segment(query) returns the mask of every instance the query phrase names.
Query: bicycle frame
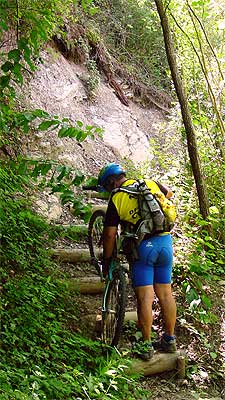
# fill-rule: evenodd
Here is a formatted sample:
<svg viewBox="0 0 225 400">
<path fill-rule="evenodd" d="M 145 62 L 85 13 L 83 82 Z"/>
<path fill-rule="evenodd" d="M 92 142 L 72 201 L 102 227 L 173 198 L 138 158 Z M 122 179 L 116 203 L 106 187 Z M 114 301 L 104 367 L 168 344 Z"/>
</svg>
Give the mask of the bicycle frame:
<svg viewBox="0 0 225 400">
<path fill-rule="evenodd" d="M 122 261 L 118 258 L 118 256 L 122 248 L 123 239 L 132 237 L 137 239 L 138 237 L 137 236 L 127 232 L 121 233 L 119 228 L 115 246 L 116 248 L 116 252 L 117 258 L 113 258 L 110 263 L 109 268 L 109 270 L 103 295 L 102 306 L 102 312 L 106 312 L 106 300 L 111 280 L 112 282 L 114 272 L 119 268 L 125 268 L 121 265 Z M 104 280 L 102 274 L 101 268 L 100 267 L 101 280 Z"/>
<path fill-rule="evenodd" d="M 101 310 L 102 312 L 103 313 L 107 311 L 106 302 L 107 297 L 110 284 L 113 278 L 113 274 L 116 269 L 117 269 L 118 265 L 118 261 L 114 259 L 111 260 L 109 267 L 109 272 L 107 278 L 106 284 L 104 290 L 102 302 L 102 306 Z"/>
<path fill-rule="evenodd" d="M 93 244 L 94 237 L 93 233 L 94 231 L 95 223 L 99 218 L 103 220 L 104 216 L 96 210 L 93 214 L 89 223 L 89 248 L 92 259 L 92 262 L 101 278 L 101 281 L 105 281 L 105 285 L 101 303 L 102 323 L 102 329 L 101 336 L 104 343 L 113 346 L 117 346 L 121 337 L 126 307 L 127 297 L 126 287 L 127 283 L 127 276 L 128 270 L 125 266 L 124 260 L 122 259 L 123 251 L 123 238 L 134 237 L 134 235 L 126 232 L 121 232 L 121 228 L 119 224 L 113 255 L 109 267 L 109 271 L 107 276 L 104 280 L 102 269 L 102 264 L 100 259 L 96 255 Z M 102 244 L 102 239 L 97 237 L 100 241 L 97 245 Z"/>
</svg>

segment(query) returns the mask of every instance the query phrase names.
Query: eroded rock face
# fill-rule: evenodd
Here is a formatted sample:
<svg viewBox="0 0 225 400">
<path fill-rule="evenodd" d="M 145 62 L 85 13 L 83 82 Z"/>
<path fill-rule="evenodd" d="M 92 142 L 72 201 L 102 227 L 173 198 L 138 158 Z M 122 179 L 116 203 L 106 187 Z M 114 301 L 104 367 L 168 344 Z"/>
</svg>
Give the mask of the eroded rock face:
<svg viewBox="0 0 225 400">
<path fill-rule="evenodd" d="M 61 117 L 67 117 L 73 121 L 80 120 L 86 125 L 96 125 L 104 129 L 103 140 L 100 145 L 112 146 L 121 157 L 128 157 L 136 163 L 143 161 L 151 157 L 151 150 L 149 146 L 149 137 L 156 132 L 160 124 L 165 121 L 163 114 L 155 109 L 151 109 L 145 110 L 130 101 L 129 107 L 123 105 L 115 95 L 112 88 L 110 87 L 102 80 L 97 90 L 95 98 L 92 102 L 88 101 L 83 78 L 87 73 L 84 66 L 75 64 L 71 61 L 66 60 L 62 55 L 55 50 L 51 50 L 51 53 L 46 52 L 42 54 L 43 62 L 38 68 L 29 84 L 29 100 L 34 107 L 43 109 L 54 115 L 58 115 Z M 74 163 L 75 159 L 71 155 L 76 149 L 76 144 L 74 140 L 66 139 L 58 139 L 56 132 L 39 132 L 36 139 L 39 139 L 39 150 L 43 155 L 43 152 L 59 157 L 67 158 L 66 154 L 69 154 L 68 161 Z M 32 152 L 39 151 L 32 148 L 29 150 Z M 91 154 L 94 146 L 91 146 Z M 76 153 L 75 160 L 78 156 Z"/>
<path fill-rule="evenodd" d="M 42 53 L 43 63 L 39 65 L 33 77 L 29 82 L 26 94 L 25 102 L 35 108 L 43 109 L 52 115 L 57 115 L 62 118 L 67 117 L 74 123 L 78 120 L 82 121 L 84 125 L 95 125 L 104 129 L 103 138 L 96 137 L 95 142 L 89 138 L 80 144 L 73 139 L 67 138 L 58 138 L 56 131 L 35 132 L 26 143 L 26 151 L 29 157 L 37 158 L 54 159 L 61 163 L 72 166 L 89 175 L 96 175 L 101 167 L 108 162 L 119 161 L 126 156 L 136 164 L 149 160 L 153 157 L 149 143 L 149 138 L 156 135 L 159 128 L 166 121 L 163 115 L 158 109 L 144 109 L 130 101 L 128 107 L 122 104 L 115 94 L 112 88 L 102 79 L 92 102 L 88 100 L 83 77 L 88 73 L 83 65 L 77 65 L 66 59 L 56 50 L 52 48 Z M 47 210 L 51 208 L 48 202 L 45 207 L 42 203 L 41 207 L 50 219 L 57 219 L 61 211 L 57 211 L 57 218 Z"/>
<path fill-rule="evenodd" d="M 59 201 L 58 197 L 54 195 L 50 195 L 49 193 L 42 193 L 40 197 L 35 201 L 35 206 L 40 214 L 48 220 L 48 222 L 55 221 L 59 220 L 62 214 L 62 208 Z"/>
</svg>

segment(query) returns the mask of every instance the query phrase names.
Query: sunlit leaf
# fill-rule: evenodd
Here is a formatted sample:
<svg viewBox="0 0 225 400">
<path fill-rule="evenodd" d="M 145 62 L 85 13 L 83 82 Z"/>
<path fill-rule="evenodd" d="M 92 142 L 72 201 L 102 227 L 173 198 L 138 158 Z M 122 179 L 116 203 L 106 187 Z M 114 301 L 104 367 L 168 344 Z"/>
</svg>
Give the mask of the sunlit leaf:
<svg viewBox="0 0 225 400">
<path fill-rule="evenodd" d="M 112 376 L 116 374 L 118 372 L 114 369 L 110 369 L 112 370 L 108 370 L 104 373 L 107 375 Z"/>
<path fill-rule="evenodd" d="M 10 51 L 9 51 L 8 55 L 8 59 L 11 59 L 15 61 L 15 62 L 19 62 L 21 54 L 20 50 L 18 49 L 14 49 Z"/>
<path fill-rule="evenodd" d="M 215 206 L 211 206 L 209 209 L 210 214 L 219 214 L 219 211 L 217 207 Z"/>
<path fill-rule="evenodd" d="M 212 306 L 212 304 L 209 298 L 208 296 L 207 298 L 207 296 L 203 294 L 201 297 L 202 298 L 202 302 L 209 308 L 213 307 Z"/>
<path fill-rule="evenodd" d="M 47 130 L 52 126 L 53 126 L 57 127 L 59 124 L 59 122 L 54 120 L 49 120 L 51 121 L 43 121 L 38 127 L 39 130 L 43 131 Z"/>
</svg>

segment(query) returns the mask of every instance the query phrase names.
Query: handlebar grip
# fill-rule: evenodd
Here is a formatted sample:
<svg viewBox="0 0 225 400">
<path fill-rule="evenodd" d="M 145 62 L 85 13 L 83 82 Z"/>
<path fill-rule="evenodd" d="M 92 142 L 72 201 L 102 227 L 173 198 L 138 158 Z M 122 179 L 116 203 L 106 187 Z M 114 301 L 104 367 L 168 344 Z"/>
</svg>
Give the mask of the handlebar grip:
<svg viewBox="0 0 225 400">
<path fill-rule="evenodd" d="M 84 190 L 99 191 L 98 186 L 94 185 L 96 186 L 82 186 L 83 191 Z"/>
</svg>

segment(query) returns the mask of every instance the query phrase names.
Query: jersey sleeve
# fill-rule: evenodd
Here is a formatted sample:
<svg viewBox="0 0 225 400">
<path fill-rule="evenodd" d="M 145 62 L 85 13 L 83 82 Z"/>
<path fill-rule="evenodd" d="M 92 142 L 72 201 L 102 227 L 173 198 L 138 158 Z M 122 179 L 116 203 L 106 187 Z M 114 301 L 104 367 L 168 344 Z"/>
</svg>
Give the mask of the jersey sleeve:
<svg viewBox="0 0 225 400">
<path fill-rule="evenodd" d="M 105 226 L 118 226 L 120 222 L 120 218 L 118 214 L 117 210 L 113 202 L 112 203 L 112 199 L 110 199 L 107 209 L 106 214 L 104 225 Z"/>
<path fill-rule="evenodd" d="M 168 192 L 167 188 L 163 185 L 160 183 L 156 181 L 155 183 L 157 184 L 161 192 L 166 196 Z"/>
</svg>

